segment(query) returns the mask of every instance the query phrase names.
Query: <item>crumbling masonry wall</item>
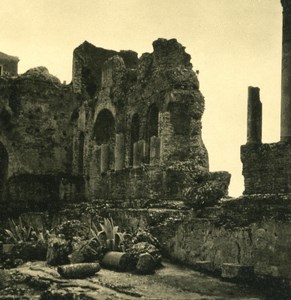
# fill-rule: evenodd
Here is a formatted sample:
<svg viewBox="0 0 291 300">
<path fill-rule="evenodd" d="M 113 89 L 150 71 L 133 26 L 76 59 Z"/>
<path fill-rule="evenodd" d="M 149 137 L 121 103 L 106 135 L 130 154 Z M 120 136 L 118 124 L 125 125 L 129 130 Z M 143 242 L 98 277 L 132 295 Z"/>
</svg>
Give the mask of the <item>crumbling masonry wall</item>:
<svg viewBox="0 0 291 300">
<path fill-rule="evenodd" d="M 26 209 L 47 208 L 60 200 L 69 201 L 74 192 L 68 198 L 68 189 L 78 189 L 81 194 L 81 180 L 71 176 L 72 146 L 72 134 L 71 117 L 72 111 L 80 104 L 70 86 L 62 85 L 57 78 L 51 76 L 44 67 L 29 70 L 26 74 L 14 78 L 0 77 L 0 120 L 1 133 L 0 138 L 1 146 L 7 155 L 6 166 L 2 158 L 0 169 L 7 168 L 1 179 L 5 183 L 1 195 L 1 206 L 12 211 L 21 211 Z"/>
<path fill-rule="evenodd" d="M 127 206 L 132 201 L 143 199 L 158 201 L 162 199 L 182 199 L 185 187 L 198 180 L 189 178 L 195 173 L 203 174 L 201 181 L 206 181 L 209 176 L 208 155 L 201 137 L 201 119 L 204 109 L 204 98 L 199 89 L 199 82 L 190 62 L 191 57 L 175 39 L 169 40 L 159 39 L 153 43 L 153 53 L 145 53 L 137 60 L 137 54 L 131 51 L 116 52 L 99 48 L 85 42 L 74 50 L 73 67 L 73 83 L 74 91 L 81 94 L 83 103 L 76 113 L 74 132 L 73 174 L 84 176 L 86 183 L 86 198 L 91 199 L 104 199 L 106 203 L 122 201 Z M 222 196 L 226 194 L 230 176 L 221 173 L 224 184 Z"/>
<path fill-rule="evenodd" d="M 85 42 L 75 49 L 73 55 L 73 79 L 70 85 L 61 84 L 57 78 L 51 75 L 45 67 L 34 68 L 17 77 L 0 76 L 0 131 L 0 163 L 3 171 L 0 175 L 0 196 L 3 208 L 8 202 L 12 211 L 21 211 L 25 209 L 45 209 L 58 204 L 84 199 L 91 200 L 99 200 L 104 203 L 125 206 L 136 206 L 164 200 L 192 200 L 194 195 L 203 201 L 202 205 L 208 202 L 215 203 L 227 193 L 230 176 L 227 172 L 209 173 L 208 155 L 201 137 L 201 120 L 204 109 L 204 98 L 199 89 L 199 83 L 196 73 L 192 70 L 191 57 L 185 52 L 185 48 L 175 40 L 159 39 L 153 43 L 153 53 L 145 53 L 139 59 L 136 52 L 106 50 Z"/>
<path fill-rule="evenodd" d="M 18 74 L 18 64 L 19 60 L 18 57 L 8 55 L 2 52 L 0 52 L 0 76 L 17 76 Z"/>
<path fill-rule="evenodd" d="M 244 194 L 265 194 L 288 193 L 290 192 L 290 169 L 291 165 L 290 156 L 290 145 L 286 142 L 267 144 L 262 144 L 262 105 L 258 88 L 250 87 L 249 86 L 248 93 L 247 144 L 242 146 L 241 147 L 241 160 L 243 164 L 243 173 L 245 181 L 245 189 Z"/>
<path fill-rule="evenodd" d="M 241 159 L 243 163 L 243 174 L 245 178 L 245 194 L 266 194 L 291 193 L 291 158 L 291 145 L 287 143 L 274 143 L 272 144 L 247 144 L 241 147 Z"/>
<path fill-rule="evenodd" d="M 282 47 L 282 67 L 281 90 L 281 138 L 279 143 L 263 144 L 261 140 L 262 122 L 262 107 L 259 97 L 259 89 L 255 88 L 249 88 L 248 111 L 248 129 L 247 144 L 241 147 L 241 160 L 243 164 L 243 173 L 245 181 L 245 194 L 270 194 L 291 193 L 291 162 L 290 158 L 291 124 L 291 86 L 290 82 L 291 74 L 291 42 L 290 38 L 291 34 L 290 26 L 291 22 L 291 0 L 281 0 L 283 10 Z"/>
</svg>

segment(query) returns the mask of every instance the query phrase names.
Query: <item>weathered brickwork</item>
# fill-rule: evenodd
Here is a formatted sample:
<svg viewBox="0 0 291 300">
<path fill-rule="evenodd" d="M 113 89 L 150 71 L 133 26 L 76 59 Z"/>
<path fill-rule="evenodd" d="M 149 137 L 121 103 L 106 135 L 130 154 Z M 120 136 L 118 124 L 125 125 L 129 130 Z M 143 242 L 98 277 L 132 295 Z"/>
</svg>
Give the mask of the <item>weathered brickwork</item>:
<svg viewBox="0 0 291 300">
<path fill-rule="evenodd" d="M 262 278 L 283 279 L 290 283 L 291 275 L 290 265 L 291 257 L 291 208 L 290 195 L 251 195 L 225 201 L 216 206 L 197 210 L 165 208 L 142 209 L 138 208 L 127 209 L 121 208 L 108 208 L 100 210 L 100 204 L 92 203 L 72 205 L 54 217 L 59 220 L 76 219 L 85 221 L 93 217 L 96 212 L 101 213 L 103 217 L 111 216 L 118 225 L 125 230 L 131 231 L 140 228 L 147 228 L 161 242 L 163 255 L 176 261 L 204 271 L 212 272 L 224 276 L 226 269 L 238 270 L 233 278 L 252 281 L 255 277 Z M 240 278 L 239 270 L 248 270 L 247 277 Z"/>
<path fill-rule="evenodd" d="M 0 102 L 1 128 L 0 139 L 2 152 L 1 159 L 1 181 L 3 185 L 1 196 L 9 203 L 15 202 L 24 207 L 45 206 L 51 202 L 57 201 L 63 197 L 65 186 L 61 183 L 67 180 L 67 185 L 73 185 L 71 177 L 72 145 L 72 134 L 71 115 L 75 108 L 79 106 L 79 101 L 74 94 L 70 86 L 62 85 L 57 78 L 49 74 L 46 68 L 41 67 L 30 70 L 22 75 L 15 78 L 0 78 Z"/>
<path fill-rule="evenodd" d="M 283 143 L 263 144 L 247 144 L 241 147 L 241 158 L 243 165 L 243 173 L 245 180 L 245 194 L 251 194 L 290 193 L 291 191 L 291 145 L 288 143 Z"/>
<path fill-rule="evenodd" d="M 153 43 L 154 52 L 143 54 L 139 60 L 134 52 L 127 51 L 117 52 L 97 48 L 86 42 L 74 50 L 74 64 L 73 85 L 76 92 L 82 92 L 82 86 L 87 91 L 83 96 L 83 103 L 76 114 L 74 134 L 73 174 L 82 175 L 86 178 L 86 196 L 90 199 L 101 198 L 109 200 L 119 200 L 147 198 L 158 200 L 162 198 L 181 199 L 185 183 L 184 178 L 185 170 L 174 167 L 181 162 L 190 167 L 194 173 L 201 168 L 208 172 L 208 155 L 201 137 L 201 119 L 204 109 L 204 98 L 199 90 L 199 82 L 190 62 L 190 57 L 176 40 L 159 39 Z M 93 77 L 95 85 L 92 94 L 88 89 L 92 82 Z M 85 166 L 80 169 L 80 155 Z M 176 169 L 174 178 L 172 169 Z M 228 177 L 225 182 L 230 182 Z"/>
<path fill-rule="evenodd" d="M 270 194 L 291 193 L 291 155 L 291 107 L 290 103 L 291 99 L 291 58 L 291 38 L 291 0 L 281 0 L 283 11 L 283 25 L 282 48 L 282 67 L 281 90 L 281 141 L 278 143 L 266 144 L 262 144 L 261 138 L 262 134 L 262 106 L 259 95 L 259 89 L 250 87 L 249 86 L 248 113 L 247 144 L 241 147 L 241 160 L 243 164 L 243 172 L 245 184 L 245 194 Z"/>
<path fill-rule="evenodd" d="M 18 64 L 19 60 L 18 57 L 8 55 L 2 52 L 0 52 L 0 76 L 17 76 L 18 72 Z"/>
<path fill-rule="evenodd" d="M 197 74 L 192 70 L 191 57 L 185 52 L 185 48 L 175 40 L 159 39 L 153 43 L 153 53 L 145 53 L 139 59 L 136 52 L 106 50 L 85 42 L 75 49 L 73 55 L 73 79 L 70 85 L 61 84 L 57 78 L 51 75 L 45 67 L 32 68 L 24 74 L 16 77 L 6 76 L 0 77 L 0 151 L 1 157 L 0 192 L 2 201 L 20 209 L 45 208 L 69 201 L 101 199 L 105 203 L 127 206 L 134 206 L 138 203 L 160 202 L 164 199 L 179 200 L 187 199 L 188 204 L 201 195 L 203 199 L 200 204 L 212 205 L 226 194 L 230 177 L 228 173 L 209 173 L 208 155 L 201 137 L 201 120 L 204 109 L 204 98 L 199 89 Z M 209 190 L 215 191 L 209 196 Z M 217 197 L 213 197 L 218 189 Z M 212 200 L 205 201 L 205 197 Z"/>
</svg>

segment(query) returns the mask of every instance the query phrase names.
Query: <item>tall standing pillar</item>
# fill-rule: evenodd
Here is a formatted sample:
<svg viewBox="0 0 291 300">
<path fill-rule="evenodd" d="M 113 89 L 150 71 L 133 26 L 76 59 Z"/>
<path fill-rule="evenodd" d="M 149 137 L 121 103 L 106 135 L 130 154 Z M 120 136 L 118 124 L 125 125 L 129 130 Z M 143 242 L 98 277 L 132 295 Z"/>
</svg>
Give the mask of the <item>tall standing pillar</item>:
<svg viewBox="0 0 291 300">
<path fill-rule="evenodd" d="M 247 123 L 247 143 L 261 143 L 262 139 L 262 104 L 260 100 L 260 89 L 256 87 L 249 87 L 248 90 L 248 102 Z"/>
<path fill-rule="evenodd" d="M 155 136 L 152 136 L 150 139 L 150 165 L 155 165 L 159 163 L 160 157 L 160 138 Z"/>
<path fill-rule="evenodd" d="M 283 30 L 282 53 L 282 61 L 281 94 L 281 141 L 291 142 L 291 0 L 280 0 L 283 7 Z"/>
<path fill-rule="evenodd" d="M 139 140 L 138 142 L 134 143 L 133 154 L 133 167 L 136 168 L 141 166 L 144 161 L 145 153 L 145 141 L 143 140 Z"/>
<path fill-rule="evenodd" d="M 115 169 L 116 171 L 121 170 L 124 168 L 124 158 L 125 154 L 124 149 L 124 136 L 121 132 L 121 134 L 116 134 L 115 143 Z"/>
<path fill-rule="evenodd" d="M 109 150 L 110 152 L 109 145 L 107 144 L 102 144 L 101 147 L 101 173 L 104 173 L 108 171 L 109 169 Z"/>
</svg>

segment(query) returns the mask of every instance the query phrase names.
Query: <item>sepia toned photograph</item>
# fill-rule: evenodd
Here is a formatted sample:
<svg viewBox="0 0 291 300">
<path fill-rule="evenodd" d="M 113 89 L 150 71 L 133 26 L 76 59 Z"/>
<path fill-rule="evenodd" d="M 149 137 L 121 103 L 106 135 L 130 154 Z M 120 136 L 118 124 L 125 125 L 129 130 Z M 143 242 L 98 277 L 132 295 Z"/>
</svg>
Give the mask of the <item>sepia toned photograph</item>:
<svg viewBox="0 0 291 300">
<path fill-rule="evenodd" d="M 173 300 L 291 300 L 291 0 L 1 0 L 0 9 L 0 300 L 113 300 L 126 299 Z"/>
</svg>

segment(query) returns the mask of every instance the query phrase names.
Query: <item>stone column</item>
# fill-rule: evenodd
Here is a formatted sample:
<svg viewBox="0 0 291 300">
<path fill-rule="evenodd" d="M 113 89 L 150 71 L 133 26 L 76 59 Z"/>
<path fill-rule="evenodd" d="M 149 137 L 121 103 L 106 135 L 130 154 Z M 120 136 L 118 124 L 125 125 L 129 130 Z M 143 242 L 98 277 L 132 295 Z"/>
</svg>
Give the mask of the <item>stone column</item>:
<svg viewBox="0 0 291 300">
<path fill-rule="evenodd" d="M 152 136 L 150 140 L 150 165 L 154 165 L 159 163 L 160 157 L 160 138 L 156 137 L 157 136 Z"/>
<path fill-rule="evenodd" d="M 262 139 L 262 104 L 260 100 L 260 89 L 256 87 L 249 87 L 248 90 L 248 106 L 247 127 L 247 143 L 261 143 Z"/>
<path fill-rule="evenodd" d="M 101 173 L 104 173 L 108 171 L 109 169 L 109 145 L 107 144 L 102 144 L 101 147 Z"/>
<path fill-rule="evenodd" d="M 145 145 L 145 141 L 143 140 L 139 140 L 138 142 L 134 143 L 133 152 L 133 167 L 140 167 L 144 159 Z"/>
<path fill-rule="evenodd" d="M 283 30 L 282 53 L 282 61 L 281 94 L 281 141 L 291 142 L 291 0 L 280 0 L 283 7 Z"/>
<path fill-rule="evenodd" d="M 125 156 L 124 141 L 124 136 L 121 132 L 121 134 L 116 134 L 115 143 L 115 154 L 114 152 L 115 160 L 115 171 L 121 170 L 124 169 L 124 160 Z"/>
</svg>

